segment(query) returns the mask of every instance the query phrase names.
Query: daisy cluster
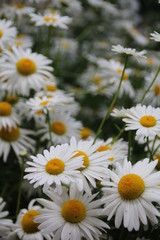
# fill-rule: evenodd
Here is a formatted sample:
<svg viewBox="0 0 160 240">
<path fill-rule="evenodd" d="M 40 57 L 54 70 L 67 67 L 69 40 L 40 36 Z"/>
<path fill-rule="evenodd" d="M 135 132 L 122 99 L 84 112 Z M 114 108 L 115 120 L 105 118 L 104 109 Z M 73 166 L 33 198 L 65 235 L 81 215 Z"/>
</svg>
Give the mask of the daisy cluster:
<svg viewBox="0 0 160 240">
<path fill-rule="evenodd" d="M 100 240 L 104 239 L 117 240 L 160 239 L 159 229 L 160 223 L 160 86 L 159 44 L 160 40 L 159 26 L 155 15 L 151 20 L 154 29 L 149 26 L 145 26 L 145 22 L 151 22 L 146 13 L 143 17 L 142 7 L 139 0 L 87 0 L 83 1 L 77 0 L 20 0 L 0 1 L 0 175 L 0 240 Z M 4 209 L 7 205 L 8 211 Z M 157 1 L 157 10 L 159 6 Z"/>
</svg>

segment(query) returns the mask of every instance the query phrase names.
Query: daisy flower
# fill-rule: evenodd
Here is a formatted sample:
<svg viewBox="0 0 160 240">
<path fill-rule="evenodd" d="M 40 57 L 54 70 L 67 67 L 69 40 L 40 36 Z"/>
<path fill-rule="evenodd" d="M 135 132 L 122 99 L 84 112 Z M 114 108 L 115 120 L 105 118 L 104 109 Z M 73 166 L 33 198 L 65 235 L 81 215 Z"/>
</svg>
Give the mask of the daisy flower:
<svg viewBox="0 0 160 240">
<path fill-rule="evenodd" d="M 33 21 L 34 22 L 36 26 L 42 26 L 44 25 L 48 27 L 49 26 L 58 27 L 63 29 L 67 29 L 68 27 L 67 25 L 71 23 L 72 19 L 70 17 L 66 16 L 61 16 L 57 13 L 53 14 L 49 13 L 51 14 L 45 14 L 44 16 L 39 14 L 32 14 L 30 15 L 31 19 L 31 21 Z"/>
<path fill-rule="evenodd" d="M 13 43 L 13 45 L 17 46 L 15 47 L 20 47 L 24 49 L 31 48 L 32 48 L 33 44 L 33 40 L 32 39 L 29 35 L 19 34 L 18 34 L 15 39 Z"/>
<path fill-rule="evenodd" d="M 160 42 L 160 34 L 158 32 L 154 31 L 154 33 L 151 33 L 150 35 L 151 37 L 149 38 L 157 42 Z"/>
<path fill-rule="evenodd" d="M 139 61 L 142 59 L 146 58 L 147 57 L 143 55 L 147 53 L 146 52 L 145 50 L 138 52 L 137 53 L 136 49 L 128 48 L 124 48 L 123 46 L 119 45 L 112 45 L 112 49 L 111 50 L 117 53 L 120 53 L 132 56 L 134 56 L 138 62 Z"/>
<path fill-rule="evenodd" d="M 33 135 L 33 131 L 28 130 L 20 128 L 17 126 L 15 127 L 13 127 L 1 128 L 0 133 L 0 157 L 4 156 L 3 157 L 3 161 L 6 162 L 7 160 L 7 158 L 11 149 L 12 148 L 17 156 L 18 158 L 20 150 L 29 150 L 34 151 L 34 149 L 35 141 L 31 138 L 27 136 L 29 135 Z"/>
<path fill-rule="evenodd" d="M 39 224 L 38 224 L 34 222 L 35 217 L 41 214 L 40 211 L 41 207 L 38 205 L 34 205 L 34 204 L 36 200 L 33 199 L 29 204 L 27 209 L 21 209 L 18 215 L 17 220 L 13 227 L 12 234 L 9 235 L 11 236 L 9 237 L 17 235 L 19 239 L 26 240 L 33 240 L 31 239 L 38 240 L 43 240 L 45 237 L 47 240 L 51 240 L 52 239 L 50 235 L 46 234 L 42 234 L 42 233 L 38 228 Z"/>
<path fill-rule="evenodd" d="M 0 196 L 0 237 L 6 237 L 8 236 L 10 232 L 13 225 L 12 221 L 8 219 L 3 218 L 5 217 L 8 215 L 8 211 L 3 211 L 4 208 L 6 204 Z M 2 239 L 4 238 L 0 238 Z"/>
<path fill-rule="evenodd" d="M 134 229 L 137 231 L 139 230 L 141 221 L 146 226 L 149 220 L 153 224 L 157 224 L 160 213 L 152 202 L 156 203 L 160 203 L 160 197 L 159 193 L 160 189 L 159 182 L 160 176 L 160 172 L 155 172 L 155 167 L 158 161 L 154 161 L 149 163 L 149 159 L 146 159 L 139 161 L 134 165 L 133 165 L 125 159 L 123 166 L 117 163 L 117 167 L 115 172 L 108 170 L 110 180 L 106 179 L 102 182 L 103 188 L 102 188 L 104 196 L 102 197 L 102 201 L 105 205 L 104 207 L 104 211 L 108 217 L 109 221 L 115 214 L 115 224 L 116 228 L 119 228 L 123 220 L 124 227 L 131 231 Z"/>
<path fill-rule="evenodd" d="M 55 95 L 55 97 L 49 97 L 45 96 L 38 98 L 40 97 L 31 98 L 27 101 L 26 102 L 27 105 L 29 109 L 30 109 L 34 112 L 39 111 L 44 109 L 53 110 L 55 106 L 59 105 L 64 104 L 65 100 L 65 98 L 63 99 L 64 98 L 57 96 L 59 95 Z"/>
<path fill-rule="evenodd" d="M 84 238 L 90 240 L 96 239 L 98 240 L 100 235 L 101 235 L 105 228 L 109 228 L 109 226 L 98 218 L 102 215 L 101 200 L 94 200 L 97 194 L 90 195 L 90 196 L 83 192 L 79 192 L 75 184 L 70 185 L 69 195 L 67 192 L 67 189 L 63 188 L 63 195 L 59 196 L 50 189 L 46 194 L 52 200 L 38 199 L 38 202 L 44 206 L 44 208 L 40 210 L 42 215 L 35 217 L 35 222 L 40 224 L 38 228 L 41 229 L 42 233 L 49 234 L 54 232 L 55 239 L 68 240 L 77 239 L 75 240 L 80 240 Z"/>
<path fill-rule="evenodd" d="M 75 137 L 71 137 L 70 144 L 72 151 L 78 153 L 74 156 L 82 156 L 83 158 L 83 166 L 80 170 L 81 176 L 83 180 L 84 186 L 84 190 L 87 194 L 91 194 L 91 187 L 95 188 L 96 186 L 96 180 L 102 180 L 102 178 L 106 176 L 106 171 L 109 164 L 109 161 L 106 160 L 112 155 L 110 153 L 106 151 L 102 152 L 96 152 L 101 143 L 96 142 L 93 146 L 93 140 L 85 141 L 81 140 L 77 142 Z"/>
<path fill-rule="evenodd" d="M 4 19 L 2 20 L 0 20 L 0 48 L 3 50 L 13 44 L 14 40 L 15 40 L 17 31 L 15 27 L 12 26 L 13 23 L 10 21 L 8 21 Z"/>
<path fill-rule="evenodd" d="M 109 138 L 108 140 L 104 141 L 100 141 L 101 143 L 100 147 L 97 150 L 97 152 L 101 152 L 105 151 L 110 153 L 111 155 L 112 156 L 107 159 L 112 163 L 110 164 L 117 162 L 117 161 L 120 162 L 124 161 L 124 158 L 127 157 L 128 151 L 128 144 L 121 139 L 117 140 L 116 142 L 112 142 L 113 140 L 113 138 Z"/>
<path fill-rule="evenodd" d="M 75 156 L 76 153 L 71 150 L 69 145 L 68 144 L 64 144 L 60 145 L 55 146 L 57 147 L 51 146 L 51 147 L 49 151 L 44 149 L 43 154 L 39 154 L 35 157 L 36 156 L 31 156 L 31 157 L 33 161 L 28 161 L 27 163 L 30 167 L 26 168 L 25 170 L 28 174 L 24 176 L 24 179 L 28 179 L 32 185 L 33 182 L 34 184 L 35 189 L 36 187 L 44 185 L 44 186 L 43 190 L 47 189 L 50 185 L 54 184 L 55 187 L 59 194 L 61 194 L 62 189 L 61 185 L 63 184 L 67 184 L 68 186 L 71 182 L 75 182 L 80 186 L 78 187 L 82 189 L 83 184 L 80 178 L 80 173 L 78 169 L 82 167 L 83 163 L 82 156 Z"/>
<path fill-rule="evenodd" d="M 34 8 L 23 5 L 25 4 L 19 3 L 16 3 L 8 5 L 6 4 L 4 5 L 3 10 L 4 15 L 8 18 L 8 15 L 11 19 L 15 19 L 15 17 L 18 17 L 18 19 L 22 19 L 22 17 L 23 17 L 30 14 L 34 12 Z"/>
<path fill-rule="evenodd" d="M 0 100 L 0 131 L 3 128 L 7 128 L 16 127 L 17 124 L 21 124 L 20 123 L 19 119 L 17 115 L 14 111 L 13 106 L 12 108 L 11 104 L 6 101 L 1 102 Z"/>
<path fill-rule="evenodd" d="M 90 128 L 84 127 L 80 129 L 80 135 L 82 140 L 86 140 L 91 137 L 94 137 L 95 134 L 94 133 Z"/>
<path fill-rule="evenodd" d="M 77 121 L 72 117 L 71 117 L 69 113 L 63 112 L 58 112 L 58 111 L 54 114 L 50 114 L 51 132 L 52 137 L 54 144 L 60 144 L 64 143 L 69 142 L 71 137 L 74 136 L 78 139 L 80 138 L 80 130 L 82 127 L 82 126 L 81 122 Z M 44 123 L 41 127 L 41 130 L 39 130 L 39 134 L 43 134 L 43 137 L 42 135 L 41 139 L 43 142 L 45 139 L 49 140 L 50 138 L 50 136 L 48 130 L 48 125 Z"/>
<path fill-rule="evenodd" d="M 33 54 L 29 48 L 25 50 L 21 48 L 12 47 L 12 52 L 8 51 L 5 52 L 2 58 L 3 58 L 3 62 L 0 63 L 0 67 L 1 71 L 0 76 L 2 81 L 6 86 L 6 88 L 9 92 L 24 95 L 29 95 L 29 93 L 30 89 L 39 90 L 44 86 L 44 78 L 46 77 L 50 77 L 51 73 L 50 72 L 54 69 L 49 65 L 52 61 L 47 58 L 41 54 L 34 53 Z"/>
<path fill-rule="evenodd" d="M 153 136 L 157 135 L 158 132 L 160 132 L 160 108 L 154 108 L 151 106 L 147 106 L 138 104 L 136 107 L 134 107 L 130 108 L 128 114 L 126 111 L 125 118 L 121 119 L 126 123 L 126 127 L 125 130 L 137 130 L 136 133 L 136 135 L 141 135 L 146 137 Z"/>
</svg>

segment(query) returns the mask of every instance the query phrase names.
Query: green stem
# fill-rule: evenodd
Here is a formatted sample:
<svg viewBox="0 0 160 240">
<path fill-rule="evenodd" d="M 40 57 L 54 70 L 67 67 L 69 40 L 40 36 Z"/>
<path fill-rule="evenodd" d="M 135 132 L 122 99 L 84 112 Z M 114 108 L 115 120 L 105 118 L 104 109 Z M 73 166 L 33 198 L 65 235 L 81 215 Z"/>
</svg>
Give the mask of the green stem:
<svg viewBox="0 0 160 240">
<path fill-rule="evenodd" d="M 120 136 L 121 136 L 125 129 L 125 124 L 123 127 L 116 137 L 113 139 L 112 144 L 117 141 L 117 138 L 118 140 Z"/>
<path fill-rule="evenodd" d="M 128 161 L 130 161 L 131 149 L 131 143 L 132 137 L 132 133 L 130 130 L 128 133 Z"/>
<path fill-rule="evenodd" d="M 149 137 L 147 137 L 147 145 L 148 151 L 150 155 L 150 161 L 153 159 L 152 152 L 149 145 Z"/>
<path fill-rule="evenodd" d="M 85 28 L 76 39 L 79 43 L 80 42 L 84 39 L 85 39 L 85 37 L 89 34 L 93 27 L 94 26 L 90 26 L 86 28 Z"/>
<path fill-rule="evenodd" d="M 153 79 L 151 83 L 148 87 L 141 99 L 140 102 L 141 104 L 145 98 L 146 94 L 148 93 L 150 89 L 153 85 L 160 71 L 160 67 L 159 67 L 156 73 L 154 78 Z"/>
<path fill-rule="evenodd" d="M 154 156 L 158 149 L 159 149 L 160 145 L 160 143 L 154 151 L 152 155 Z"/>
<path fill-rule="evenodd" d="M 49 135 L 51 145 L 53 145 L 52 134 L 51 125 L 50 120 L 50 116 L 49 111 L 50 110 L 46 109 L 47 111 L 46 116 L 48 125 Z"/>
<path fill-rule="evenodd" d="M 51 35 L 52 31 L 52 26 L 49 26 L 48 29 L 48 33 L 46 46 L 47 50 L 46 54 L 49 58 L 50 49 L 51 43 L 51 39 L 52 33 Z"/>
<path fill-rule="evenodd" d="M 24 170 L 24 157 L 21 157 L 22 159 L 21 173 L 19 185 L 19 188 L 17 200 L 16 215 L 16 220 L 17 218 L 20 206 L 21 197 L 22 187 L 23 178 Z"/>
<path fill-rule="evenodd" d="M 97 131 L 93 144 L 95 143 L 98 137 L 101 132 L 101 130 L 105 122 L 113 108 L 114 105 L 118 97 L 122 82 L 125 71 L 127 64 L 128 59 L 128 55 L 126 55 L 125 63 L 124 66 L 121 77 L 119 85 L 116 93 L 114 98 L 113 99 L 109 108 L 107 112 L 106 113 L 106 114 L 101 123 Z"/>
</svg>

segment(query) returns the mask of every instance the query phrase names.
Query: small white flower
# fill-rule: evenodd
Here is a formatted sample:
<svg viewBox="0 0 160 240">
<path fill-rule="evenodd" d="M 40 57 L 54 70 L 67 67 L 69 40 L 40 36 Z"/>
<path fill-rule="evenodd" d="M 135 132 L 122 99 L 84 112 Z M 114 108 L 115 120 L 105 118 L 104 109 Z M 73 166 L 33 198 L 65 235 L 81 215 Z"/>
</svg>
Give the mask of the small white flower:
<svg viewBox="0 0 160 240">
<path fill-rule="evenodd" d="M 154 108 L 151 106 L 147 106 L 138 104 L 136 107 L 133 107 L 128 110 L 125 115 L 125 118 L 121 119 L 126 123 L 126 127 L 125 130 L 137 130 L 135 135 L 139 135 L 147 137 L 157 135 L 160 131 L 160 108 Z"/>
<path fill-rule="evenodd" d="M 13 226 L 13 224 L 11 220 L 9 219 L 5 219 L 4 216 L 5 218 L 8 214 L 8 211 L 3 211 L 4 208 L 6 204 L 0 196 L 0 236 L 2 240 L 6 238 L 2 238 L 5 237 L 7 237 L 9 235 L 10 231 Z"/>
<path fill-rule="evenodd" d="M 152 36 L 149 38 L 157 42 L 160 42 L 160 34 L 158 32 L 154 31 L 154 33 L 149 34 Z"/>
<path fill-rule="evenodd" d="M 7 160 L 7 158 L 11 149 L 12 148 L 17 156 L 18 158 L 19 156 L 19 152 L 23 150 L 25 151 L 28 150 L 34 151 L 34 149 L 35 141 L 27 135 L 33 135 L 33 131 L 25 129 L 20 128 L 16 126 L 16 127 L 5 128 L 1 128 L 0 133 L 0 157 L 3 156 L 3 159 L 5 163 Z"/>
<path fill-rule="evenodd" d="M 80 178 L 80 172 L 77 170 L 84 165 L 83 164 L 82 156 L 75 156 L 76 153 L 72 151 L 72 150 L 68 144 L 63 144 L 61 145 L 57 145 L 56 147 L 52 146 L 48 152 L 48 150 L 44 150 L 43 154 L 39 154 L 35 157 L 36 156 L 31 156 L 31 157 L 33 161 L 28 161 L 27 163 L 30 167 L 26 168 L 24 172 L 29 172 L 28 173 L 24 178 L 29 180 L 31 184 L 34 183 L 34 187 L 37 188 L 36 187 L 44 185 L 44 190 L 46 190 L 50 185 L 54 185 L 59 194 L 61 194 L 62 188 L 61 184 L 65 184 L 68 185 L 72 182 L 76 182 L 81 190 L 83 186 L 83 182 Z"/>
<path fill-rule="evenodd" d="M 80 130 L 82 127 L 82 126 L 81 122 L 70 116 L 70 114 L 65 112 L 65 111 L 58 111 L 54 114 L 50 114 L 50 123 L 52 139 L 53 139 L 55 145 L 56 144 L 69 143 L 71 137 L 74 136 L 78 139 L 80 139 Z M 44 123 L 45 124 L 41 124 L 40 128 L 41 128 L 38 133 L 41 134 L 43 134 L 41 138 L 42 141 L 47 139 L 48 141 L 50 138 L 50 136 L 48 130 L 48 125 Z"/>
<path fill-rule="evenodd" d="M 12 228 L 12 233 L 8 236 L 10 236 L 10 238 L 14 236 L 18 236 L 19 239 L 28 240 L 44 240 L 44 238 L 48 240 L 49 240 L 53 239 L 53 235 L 43 234 L 41 233 L 43 232 L 38 229 L 39 224 L 35 223 L 34 221 L 36 216 L 42 215 L 41 214 L 40 212 L 41 206 L 37 205 L 34 205 L 34 204 L 36 200 L 33 199 L 29 204 L 27 209 L 21 209 L 18 215 L 16 223 L 14 224 Z"/>
<path fill-rule="evenodd" d="M 0 100 L 0 131 L 3 128 L 7 128 L 16 127 L 17 124 L 20 124 L 19 118 L 18 117 L 10 103 L 9 103 L 5 101 L 1 102 Z"/>
<path fill-rule="evenodd" d="M 16 28 L 11 25 L 14 24 L 10 21 L 8 21 L 4 19 L 2 20 L 0 20 L 0 46 L 1 50 L 5 50 L 3 49 L 6 48 L 13 44 L 15 37 L 16 39 L 16 35 L 17 31 Z"/>
<path fill-rule="evenodd" d="M 136 61 L 141 61 L 139 60 L 143 59 L 147 57 L 143 55 L 146 54 L 146 50 L 145 50 L 138 52 L 137 53 L 136 49 L 128 48 L 124 48 L 123 46 L 119 45 L 112 45 L 112 49 L 111 50 L 117 53 L 120 53 L 133 56 L 138 60 Z"/>
<path fill-rule="evenodd" d="M 69 191 L 69 195 L 67 192 L 67 188 L 63 188 L 63 194 L 60 196 L 54 193 L 52 189 L 51 189 L 46 193 L 51 200 L 42 199 L 42 198 L 37 201 L 45 207 L 40 210 L 41 214 L 35 218 L 35 222 L 40 224 L 38 228 L 41 229 L 42 233 L 48 234 L 52 233 L 55 234 L 55 239 L 68 240 L 80 240 L 84 238 L 88 240 L 98 239 L 102 235 L 102 231 L 104 231 L 104 228 L 110 228 L 107 224 L 98 218 L 102 215 L 102 209 L 100 200 L 93 200 L 98 194 L 93 194 L 90 196 L 83 192 L 79 192 L 75 184 L 71 184 Z"/>
<path fill-rule="evenodd" d="M 49 26 L 58 27 L 63 29 L 67 29 L 68 27 L 67 25 L 71 23 L 72 19 L 70 17 L 66 16 L 61 16 L 57 13 L 53 14 L 49 13 L 51 14 L 47 14 L 43 16 L 44 15 L 36 14 L 31 14 L 30 17 L 31 17 L 31 21 L 33 21 L 34 22 L 36 26 L 43 26 L 41 25 Z"/>
<path fill-rule="evenodd" d="M 2 61 L 0 64 L 0 74 L 1 80 L 6 87 L 7 91 L 11 93 L 17 93 L 23 95 L 29 95 L 30 89 L 39 90 L 44 86 L 44 78 L 51 75 L 51 71 L 54 69 L 48 65 L 52 63 L 53 62 L 41 54 L 33 53 L 32 54 L 31 49 L 27 49 L 25 50 L 21 48 L 17 48 L 13 46 L 12 51 L 5 51 L 2 57 Z"/>
<path fill-rule="evenodd" d="M 131 231 L 134 229 L 137 231 L 139 230 L 141 221 L 145 225 L 147 225 L 149 219 L 152 223 L 157 225 L 158 221 L 157 217 L 160 217 L 160 211 L 155 207 L 155 203 L 160 204 L 160 195 L 159 193 L 160 189 L 159 182 L 160 176 L 160 172 L 155 172 L 155 168 L 157 164 L 157 161 L 153 161 L 149 163 L 149 159 L 146 159 L 139 161 L 134 165 L 133 165 L 125 159 L 123 166 L 117 163 L 117 166 L 115 171 L 108 170 L 109 177 L 102 182 L 103 188 L 102 188 L 104 195 L 102 198 L 102 202 L 105 204 L 104 211 L 108 217 L 109 221 L 115 214 L 115 224 L 116 228 L 119 228 L 123 222 L 124 227 Z"/>
</svg>

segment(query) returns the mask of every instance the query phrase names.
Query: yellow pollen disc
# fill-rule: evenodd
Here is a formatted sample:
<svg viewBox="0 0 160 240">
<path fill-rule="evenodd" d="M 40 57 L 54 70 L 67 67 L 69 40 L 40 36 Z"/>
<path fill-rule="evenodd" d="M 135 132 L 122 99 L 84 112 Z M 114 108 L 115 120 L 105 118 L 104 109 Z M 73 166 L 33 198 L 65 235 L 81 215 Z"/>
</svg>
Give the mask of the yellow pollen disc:
<svg viewBox="0 0 160 240">
<path fill-rule="evenodd" d="M 63 172 L 64 170 L 65 165 L 63 161 L 59 159 L 55 158 L 56 159 L 52 159 L 49 161 L 48 162 L 45 167 L 46 171 L 50 174 L 55 175 L 57 175 Z"/>
<path fill-rule="evenodd" d="M 20 129 L 17 127 L 14 128 L 13 126 L 11 129 L 7 127 L 8 128 L 3 128 L 5 127 L 1 128 L 0 133 L 0 138 L 4 140 L 4 141 L 11 142 L 16 141 L 20 136 Z"/>
<path fill-rule="evenodd" d="M 3 32 L 4 31 L 0 30 L 0 39 L 3 35 Z"/>
<path fill-rule="evenodd" d="M 123 80 L 127 80 L 128 78 L 128 76 L 126 72 L 125 73 L 124 71 Z M 121 74 L 123 71 L 123 69 L 119 68 L 117 70 L 118 74 Z"/>
<path fill-rule="evenodd" d="M 147 58 L 147 63 L 150 65 L 154 64 L 155 60 L 154 62 L 153 58 Z"/>
<path fill-rule="evenodd" d="M 141 196 L 141 195 L 144 191 L 145 187 L 143 179 L 139 176 L 135 174 L 128 174 L 124 176 L 120 179 L 120 180 L 118 184 L 118 191 L 122 198 L 123 198 L 127 200 L 132 200 L 137 198 Z"/>
<path fill-rule="evenodd" d="M 159 153 L 154 156 L 154 160 L 158 160 L 157 165 L 157 167 L 160 171 L 160 153 Z"/>
<path fill-rule="evenodd" d="M 54 121 L 51 125 L 51 127 L 52 131 L 58 135 L 64 135 L 66 132 L 66 125 L 65 127 L 64 123 L 57 121 L 55 123 Z"/>
<path fill-rule="evenodd" d="M 18 96 L 8 95 L 6 99 L 6 101 L 13 104 L 18 102 L 19 98 L 18 100 Z"/>
<path fill-rule="evenodd" d="M 35 112 L 37 115 L 42 115 L 43 113 L 43 111 L 41 110 L 39 110 Z"/>
<path fill-rule="evenodd" d="M 0 116 L 10 116 L 12 113 L 12 106 L 7 102 L 0 102 Z"/>
<path fill-rule="evenodd" d="M 106 145 L 105 146 L 101 146 L 96 150 L 99 152 L 110 150 L 112 150 L 112 148 L 110 146 Z"/>
<path fill-rule="evenodd" d="M 155 117 L 154 117 L 150 115 L 146 115 L 146 116 L 141 117 L 140 122 L 141 125 L 148 128 L 151 127 L 155 126 L 156 125 L 156 121 Z"/>
<path fill-rule="evenodd" d="M 20 3 L 16 4 L 14 6 L 19 9 L 20 9 L 24 8 L 24 5 Z"/>
<path fill-rule="evenodd" d="M 31 75 L 32 74 L 36 72 L 36 66 L 35 62 L 28 58 L 23 58 L 19 60 L 16 65 L 17 67 L 17 71 L 21 74 L 25 76 Z"/>
<path fill-rule="evenodd" d="M 62 42 L 60 43 L 62 48 L 65 49 L 69 49 L 71 47 L 71 43 L 66 41 L 67 42 Z"/>
<path fill-rule="evenodd" d="M 114 157 L 112 157 L 107 159 L 110 161 L 113 161 L 114 159 Z"/>
<path fill-rule="evenodd" d="M 42 102 L 38 105 L 43 106 L 45 106 L 50 102 L 47 100 Z"/>
<path fill-rule="evenodd" d="M 39 225 L 38 223 L 34 223 L 34 221 L 33 221 L 36 215 L 37 216 L 41 214 L 38 211 L 34 210 L 30 210 L 26 213 L 25 213 L 23 217 L 22 216 L 21 224 L 24 231 L 24 232 L 29 233 L 35 233 L 39 231 L 38 227 Z"/>
<path fill-rule="evenodd" d="M 82 151 L 76 150 L 77 154 L 75 155 L 74 156 L 74 157 L 83 156 L 83 166 L 85 166 L 78 169 L 79 171 L 83 171 L 85 168 L 89 166 L 89 159 L 87 155 L 87 154 Z"/>
<path fill-rule="evenodd" d="M 22 42 L 17 40 L 14 42 L 15 45 L 19 47 L 20 46 L 22 46 Z"/>
<path fill-rule="evenodd" d="M 80 130 L 80 134 L 82 139 L 86 139 L 92 135 L 92 131 L 88 128 L 84 128 Z"/>
<path fill-rule="evenodd" d="M 86 216 L 86 208 L 85 206 L 81 201 L 77 200 L 69 200 L 65 202 L 62 207 L 62 215 L 64 219 L 68 222 L 75 223 L 81 222 Z"/>
<path fill-rule="evenodd" d="M 160 85 L 156 84 L 154 87 L 154 91 L 156 97 L 157 96 L 160 94 Z"/>
<path fill-rule="evenodd" d="M 53 91 L 53 92 L 57 90 L 57 87 L 54 85 L 46 85 L 46 90 L 49 91 Z"/>
<path fill-rule="evenodd" d="M 98 85 L 100 84 L 102 80 L 101 76 L 97 75 L 95 75 L 92 79 L 93 82 Z"/>
<path fill-rule="evenodd" d="M 55 23 L 56 22 L 56 18 L 54 17 L 50 17 L 46 16 L 45 18 L 44 16 L 44 21 L 46 22 L 50 22 Z"/>
</svg>

